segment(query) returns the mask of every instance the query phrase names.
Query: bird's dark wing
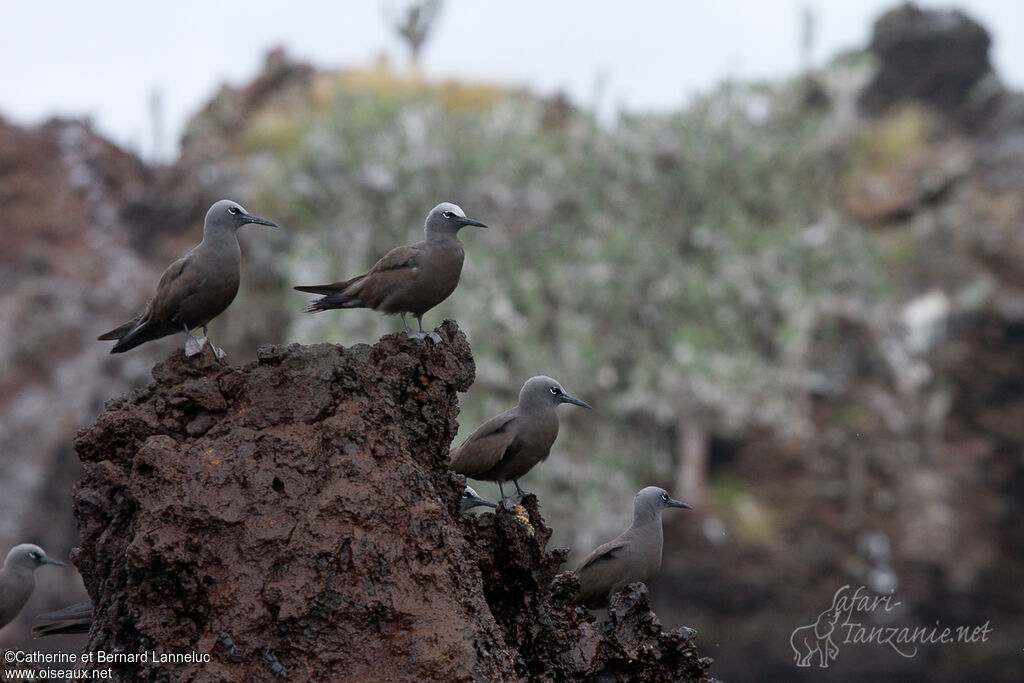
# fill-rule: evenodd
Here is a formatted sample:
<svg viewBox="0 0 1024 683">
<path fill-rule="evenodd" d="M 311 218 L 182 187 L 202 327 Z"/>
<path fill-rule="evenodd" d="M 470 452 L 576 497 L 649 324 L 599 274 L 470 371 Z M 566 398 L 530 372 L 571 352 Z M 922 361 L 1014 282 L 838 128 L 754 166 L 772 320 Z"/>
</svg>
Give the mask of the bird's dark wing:
<svg viewBox="0 0 1024 683">
<path fill-rule="evenodd" d="M 577 602 L 591 608 L 597 608 L 605 606 L 613 589 L 621 583 L 629 568 L 624 556 L 627 544 L 618 538 L 596 548 L 581 562 L 575 573 L 579 581 L 579 592 L 577 596 Z"/>
<path fill-rule="evenodd" d="M 52 612 L 39 615 L 35 618 L 42 623 L 32 626 L 33 637 L 40 637 L 57 634 L 82 633 L 88 632 L 92 624 L 92 603 L 87 601 L 80 603 Z"/>
<path fill-rule="evenodd" d="M 393 271 L 407 269 L 418 268 L 420 263 L 425 243 L 421 242 L 411 245 L 406 245 L 394 248 L 386 254 L 368 271 L 367 276 L 384 275 Z"/>
<path fill-rule="evenodd" d="M 419 275 L 424 243 L 397 247 L 390 251 L 371 268 L 366 275 L 348 289 L 346 294 L 365 302 L 372 307 L 378 307 L 391 294 L 414 279 Z"/>
<path fill-rule="evenodd" d="M 176 331 L 177 323 L 175 319 L 182 301 L 193 295 L 199 290 L 202 280 L 200 273 L 191 265 L 191 252 L 172 263 L 164 272 L 158 284 L 156 294 L 147 304 L 145 311 L 134 319 L 99 337 L 100 340 L 109 339 L 120 339 L 110 353 L 124 352 L 141 344 Z"/>
<path fill-rule="evenodd" d="M 191 252 L 173 262 L 164 272 L 158 284 L 156 293 L 148 305 L 142 319 L 157 323 L 164 324 L 173 320 L 182 301 L 198 291 L 202 283 L 202 277 L 199 271 L 192 267 Z"/>
<path fill-rule="evenodd" d="M 601 545 L 592 551 L 580 564 L 576 570 L 577 574 L 589 567 L 599 563 L 618 559 L 616 552 L 622 550 L 627 544 L 622 541 L 617 539 Z"/>
<path fill-rule="evenodd" d="M 499 463 L 516 438 L 516 432 L 510 428 L 513 424 L 517 414 L 511 410 L 489 419 L 481 425 L 467 438 L 465 442 L 451 453 L 450 468 L 457 473 L 472 477 L 486 472 Z"/>
<path fill-rule="evenodd" d="M 347 280 L 329 284 L 293 287 L 299 291 L 324 295 L 323 299 L 312 301 L 306 311 L 311 312 L 339 308 L 377 307 L 399 285 L 418 275 L 420 264 L 425 243 L 421 242 L 416 244 L 397 247 L 386 254 L 365 274 Z"/>
</svg>

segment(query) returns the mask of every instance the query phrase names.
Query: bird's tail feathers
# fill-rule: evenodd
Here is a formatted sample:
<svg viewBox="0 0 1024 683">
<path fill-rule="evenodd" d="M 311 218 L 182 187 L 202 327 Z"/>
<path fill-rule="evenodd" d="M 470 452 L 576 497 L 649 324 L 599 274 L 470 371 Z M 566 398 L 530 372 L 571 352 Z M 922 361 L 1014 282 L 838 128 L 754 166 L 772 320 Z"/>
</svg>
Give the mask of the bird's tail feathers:
<svg viewBox="0 0 1024 683">
<path fill-rule="evenodd" d="M 120 353 L 131 349 L 154 338 L 149 335 L 144 334 L 150 326 L 149 321 L 143 321 L 138 323 L 121 336 L 116 344 L 111 349 L 110 353 Z"/>
<path fill-rule="evenodd" d="M 304 292 L 316 294 L 326 295 L 343 292 L 351 286 L 365 278 L 365 274 L 343 281 L 333 283 L 318 285 L 298 286 L 294 286 L 293 289 Z"/>
<path fill-rule="evenodd" d="M 338 284 L 331 284 L 329 285 L 301 286 L 294 286 L 293 289 L 303 292 L 324 295 L 335 293 L 341 289 Z"/>
<path fill-rule="evenodd" d="M 356 308 L 361 308 L 366 307 L 366 303 L 356 297 L 343 294 L 339 292 L 319 299 L 311 299 L 303 310 L 308 313 L 314 313 L 333 309 Z"/>
<path fill-rule="evenodd" d="M 366 275 L 362 275 L 343 282 L 322 285 L 306 286 L 293 286 L 295 290 L 309 293 L 325 295 L 319 299 L 311 299 L 303 312 L 311 313 L 340 308 L 359 308 L 367 305 L 355 295 L 345 294 L 348 289 L 363 279 Z"/>
<path fill-rule="evenodd" d="M 97 337 L 97 340 L 105 341 L 119 339 L 133 329 L 139 322 L 140 318 L 135 318 Z"/>
</svg>

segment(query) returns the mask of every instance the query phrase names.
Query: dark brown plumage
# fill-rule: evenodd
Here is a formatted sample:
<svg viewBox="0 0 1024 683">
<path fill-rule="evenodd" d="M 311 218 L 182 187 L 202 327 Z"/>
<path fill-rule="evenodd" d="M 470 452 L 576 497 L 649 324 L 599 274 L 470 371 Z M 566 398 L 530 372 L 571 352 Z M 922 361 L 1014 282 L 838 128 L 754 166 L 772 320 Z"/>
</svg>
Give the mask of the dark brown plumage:
<svg viewBox="0 0 1024 683">
<path fill-rule="evenodd" d="M 32 627 L 32 633 L 35 638 L 61 634 L 87 633 L 93 624 L 93 607 L 91 602 L 86 601 L 52 612 L 36 616 L 37 621 L 43 622 Z"/>
<path fill-rule="evenodd" d="M 252 223 L 278 227 L 273 222 L 247 213 L 239 204 L 229 200 L 220 200 L 213 205 L 205 216 L 203 241 L 169 266 L 162 275 L 155 294 L 139 316 L 98 337 L 99 340 L 118 340 L 110 352 L 121 353 L 147 342 L 183 331 L 187 334 L 185 354 L 191 356 L 202 351 L 208 323 L 226 309 L 237 293 L 240 279 L 240 250 L 235 231 L 241 226 Z M 205 332 L 201 343 L 192 336 L 190 330 L 201 326 Z M 224 353 L 213 347 L 219 359 Z"/>
<path fill-rule="evenodd" d="M 590 408 L 589 404 L 565 393 L 558 381 L 546 376 L 534 376 L 523 385 L 517 406 L 486 421 L 469 436 L 466 441 L 451 453 L 450 466 L 453 471 L 478 480 L 497 481 L 504 502 L 503 482 L 513 481 L 519 494 L 523 495 L 517 480 L 540 462 L 547 458 L 558 433 L 559 423 L 555 408 L 563 402 Z"/>
<path fill-rule="evenodd" d="M 387 253 L 365 274 L 345 281 L 322 285 L 293 287 L 299 291 L 324 295 L 321 299 L 312 300 L 304 311 L 311 313 L 333 309 L 356 308 L 368 308 L 387 314 L 400 314 L 406 331 L 412 333 L 404 317 L 408 313 L 414 314 L 419 324 L 419 333 L 423 335 L 422 316 L 449 296 L 458 284 L 464 259 L 463 246 L 456 233 L 463 227 L 469 225 L 487 228 L 482 222 L 467 218 L 463 210 L 455 204 L 441 203 L 428 214 L 425 223 L 425 240 L 412 245 L 400 246 Z"/>
<path fill-rule="evenodd" d="M 689 505 L 671 498 L 665 490 L 651 486 L 643 489 L 634 497 L 633 524 L 615 539 L 596 548 L 581 562 L 575 572 L 580 584 L 577 602 L 591 609 L 605 607 L 613 594 L 633 582 L 647 582 L 656 575 L 661 566 L 663 543 L 662 513 L 665 508 L 674 507 L 691 509 Z"/>
</svg>

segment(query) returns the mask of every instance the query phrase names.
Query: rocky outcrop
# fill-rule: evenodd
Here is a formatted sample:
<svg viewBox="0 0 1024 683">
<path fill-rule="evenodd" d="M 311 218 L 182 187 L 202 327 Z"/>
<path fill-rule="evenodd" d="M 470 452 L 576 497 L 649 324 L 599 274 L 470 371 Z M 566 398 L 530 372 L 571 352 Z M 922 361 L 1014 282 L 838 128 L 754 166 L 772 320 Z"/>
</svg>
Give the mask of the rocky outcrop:
<svg viewBox="0 0 1024 683">
<path fill-rule="evenodd" d="M 877 114 L 897 102 L 909 99 L 920 100 L 965 123 L 977 123 L 980 117 L 991 110 L 991 106 L 1002 92 L 989 58 L 991 37 L 984 27 L 958 10 L 922 9 L 910 2 L 883 14 L 875 23 L 870 49 L 878 61 L 878 68 L 873 81 L 860 97 L 861 109 L 870 114 Z"/>
<path fill-rule="evenodd" d="M 78 542 L 69 503 L 71 489 L 82 473 L 70 444 L 76 429 L 94 418 L 105 398 L 130 386 L 132 363 L 114 364 L 94 340 L 113 310 L 130 310 L 125 299 L 156 282 L 161 273 L 133 250 L 132 233 L 139 226 L 124 214 L 124 206 L 143 202 L 152 184 L 152 173 L 135 157 L 98 136 L 85 121 L 55 120 L 29 129 L 0 120 L 0 280 L 4 294 L 0 301 L 0 468 L 0 544 L 5 549 L 21 542 L 39 543 L 54 557 L 63 557 Z M 81 599 L 80 587 L 73 584 L 73 572 L 41 578 L 42 589 L 14 624 L 0 632 L 0 646 L 29 648 L 28 634 L 33 610 L 48 611 Z"/>
<path fill-rule="evenodd" d="M 86 472 L 74 495 L 82 542 L 74 557 L 99 614 L 86 650 L 149 655 L 147 661 L 114 664 L 121 680 L 253 681 L 286 675 L 293 680 L 570 680 L 575 679 L 702 680 L 711 661 L 698 656 L 687 631 L 663 634 L 641 586 L 615 600 L 605 626 L 571 603 L 574 578 L 555 574 L 567 551 L 545 551 L 550 534 L 532 497 L 514 511 L 468 519 L 457 511 L 463 482 L 446 469 L 447 453 L 457 429 L 457 393 L 469 388 L 475 366 L 465 337 L 451 321 L 440 327 L 441 345 L 390 334 L 374 346 L 263 346 L 255 362 L 240 368 L 219 365 L 209 353 L 189 360 L 179 351 L 153 369 L 153 384 L 110 402 L 95 424 L 79 433 L 75 445 Z M 196 653 L 200 663 L 160 663 L 153 657 Z"/>
</svg>

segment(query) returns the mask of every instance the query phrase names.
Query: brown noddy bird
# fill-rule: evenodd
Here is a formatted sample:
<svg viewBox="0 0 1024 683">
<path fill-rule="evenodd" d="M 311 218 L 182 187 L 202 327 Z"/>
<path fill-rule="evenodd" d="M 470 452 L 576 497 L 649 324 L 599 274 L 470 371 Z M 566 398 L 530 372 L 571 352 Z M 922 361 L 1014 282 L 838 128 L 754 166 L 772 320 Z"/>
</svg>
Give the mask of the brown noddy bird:
<svg viewBox="0 0 1024 683">
<path fill-rule="evenodd" d="M 466 486 L 462 495 L 460 502 L 460 512 L 466 513 L 477 507 L 482 507 L 497 508 L 496 504 L 479 496 L 472 487 Z"/>
<path fill-rule="evenodd" d="M 206 213 L 202 242 L 170 265 L 162 275 L 155 294 L 139 316 L 100 336 L 99 340 L 117 340 L 110 353 L 121 353 L 144 343 L 182 331 L 186 333 L 185 354 L 191 356 L 202 352 L 203 345 L 207 342 L 207 324 L 226 309 L 236 296 L 240 278 L 240 249 L 235 230 L 249 223 L 278 227 L 274 222 L 250 214 L 239 204 L 230 200 L 219 200 Z M 204 336 L 197 340 L 189 330 L 202 326 Z M 221 360 L 225 353 L 213 345 L 216 357 Z"/>
<path fill-rule="evenodd" d="M 89 631 L 93 622 L 93 607 L 91 601 L 86 601 L 48 613 L 39 615 L 35 618 L 42 623 L 32 627 L 32 633 L 35 638 L 61 634 L 85 633 Z"/>
<path fill-rule="evenodd" d="M 42 548 L 32 544 L 21 544 L 12 548 L 7 555 L 0 573 L 0 628 L 11 622 L 18 614 L 31 595 L 35 585 L 34 570 L 45 564 L 60 566 L 67 566 L 63 562 L 47 557 Z"/>
<path fill-rule="evenodd" d="M 647 582 L 656 575 L 661 566 L 663 542 L 662 515 L 663 510 L 670 507 L 692 509 L 688 504 L 672 499 L 666 491 L 658 487 L 650 486 L 639 491 L 634 497 L 633 524 L 615 539 L 596 548 L 580 564 L 575 572 L 580 584 L 577 602 L 591 609 L 606 607 L 612 594 L 633 582 Z"/>
<path fill-rule="evenodd" d="M 547 458 L 558 433 L 559 423 L 555 408 L 561 403 L 569 403 L 590 409 L 590 405 L 566 393 L 557 381 L 547 376 L 535 376 L 525 382 L 520 392 L 518 405 L 484 422 L 450 455 L 450 467 L 455 472 L 477 480 L 497 481 L 503 503 L 506 499 L 502 486 L 503 482 L 513 481 L 520 496 L 525 495 L 517 480 L 540 462 Z"/>
<path fill-rule="evenodd" d="M 431 210 L 425 221 L 425 240 L 412 245 L 400 246 L 387 253 L 365 274 L 345 281 L 315 286 L 294 286 L 299 291 L 324 295 L 321 299 L 311 300 L 305 311 L 311 313 L 333 309 L 356 308 L 368 308 L 387 314 L 399 313 L 406 331 L 410 336 L 416 336 L 406 322 L 406 313 L 415 315 L 419 326 L 419 336 L 423 336 L 422 316 L 449 296 L 458 284 L 464 260 L 463 244 L 458 237 L 458 231 L 468 225 L 486 228 L 485 224 L 469 218 L 459 206 L 446 202 L 438 205 Z"/>
</svg>

